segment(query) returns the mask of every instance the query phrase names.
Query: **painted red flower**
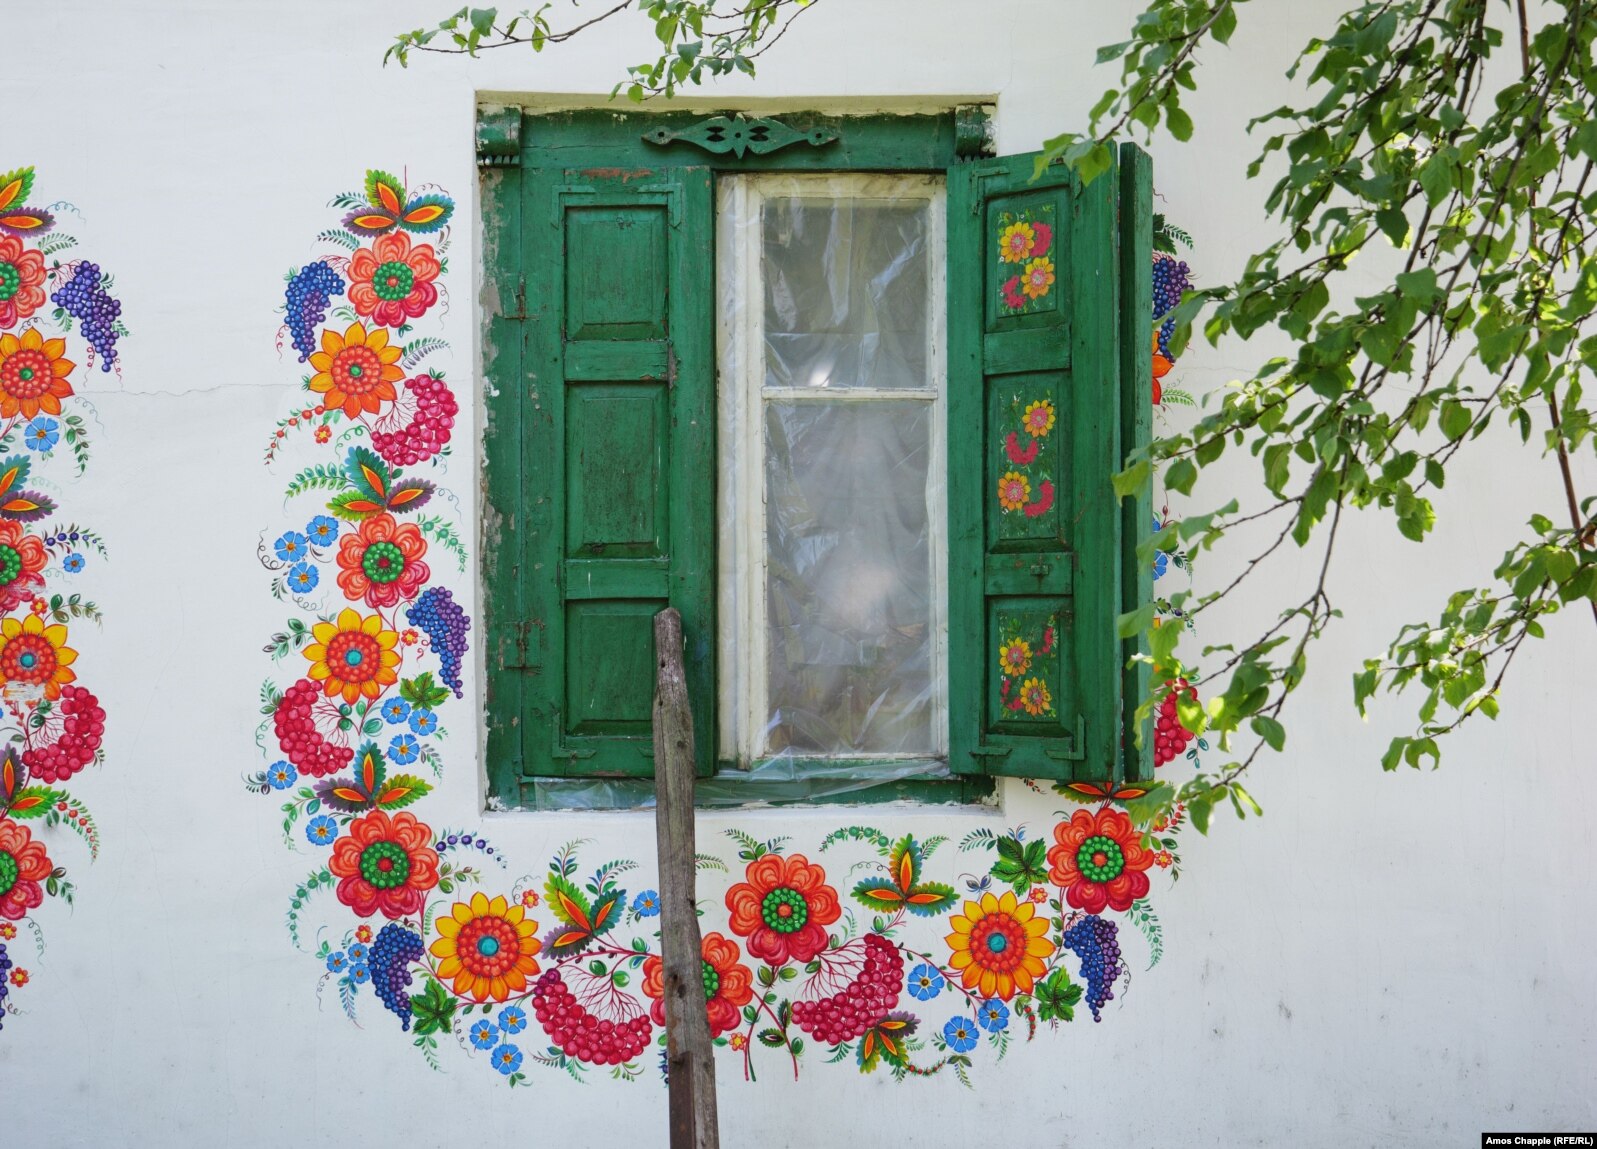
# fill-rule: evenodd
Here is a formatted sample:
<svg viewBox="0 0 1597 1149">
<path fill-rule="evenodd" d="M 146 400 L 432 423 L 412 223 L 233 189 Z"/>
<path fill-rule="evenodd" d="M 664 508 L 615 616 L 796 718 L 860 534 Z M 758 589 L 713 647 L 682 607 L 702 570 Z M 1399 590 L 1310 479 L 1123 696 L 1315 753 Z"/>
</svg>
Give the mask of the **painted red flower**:
<svg viewBox="0 0 1597 1149">
<path fill-rule="evenodd" d="M 10 819 L 0 819 L 0 918 L 15 920 L 22 918 L 30 910 L 42 904 L 44 892 L 41 884 L 50 877 L 53 867 L 43 844 L 32 840 L 30 830 Z"/>
<path fill-rule="evenodd" d="M 733 885 L 727 892 L 725 901 L 730 914 L 730 927 L 735 933 L 747 939 L 749 955 L 776 967 L 790 961 L 809 962 L 829 944 L 826 927 L 840 918 L 841 909 L 836 891 L 825 883 L 825 868 L 809 863 L 804 855 L 767 854 L 748 864 L 745 882 Z"/>
<path fill-rule="evenodd" d="M 13 236 L 0 235 L 0 328 L 10 328 L 31 315 L 44 304 L 46 275 L 43 256 L 39 251 L 26 248 L 20 239 Z"/>
<path fill-rule="evenodd" d="M 44 585 L 42 573 L 48 562 L 48 557 L 42 540 L 25 532 L 21 524 L 13 521 L 0 521 L 0 614 L 8 614 L 33 598 L 34 593 Z"/>
<path fill-rule="evenodd" d="M 701 972 L 712 1039 L 739 1026 L 741 1018 L 740 1009 L 753 997 L 753 976 L 751 970 L 739 962 L 741 951 L 736 943 L 716 931 L 703 937 L 701 949 Z M 663 963 L 661 957 L 652 954 L 644 963 L 643 992 L 652 999 L 651 1016 L 656 1025 L 664 1026 L 666 1022 L 664 1007 Z"/>
<path fill-rule="evenodd" d="M 336 890 L 337 898 L 364 918 L 380 911 L 390 920 L 421 912 L 425 893 L 439 884 L 439 856 L 431 846 L 432 831 L 407 811 L 392 816 L 377 809 L 357 819 L 349 826 L 349 833 L 335 841 L 327 869 L 340 880 Z"/>
<path fill-rule="evenodd" d="M 399 327 L 422 316 L 438 299 L 436 280 L 442 269 L 431 244 L 412 245 L 408 234 L 397 231 L 377 238 L 371 248 L 357 250 L 350 260 L 348 298 L 357 315 L 370 317 L 377 325 Z"/>
<path fill-rule="evenodd" d="M 1123 912 L 1149 891 L 1150 885 L 1146 872 L 1153 863 L 1152 853 L 1142 847 L 1141 836 L 1126 813 L 1106 806 L 1093 811 L 1077 810 L 1070 820 L 1057 825 L 1054 832 L 1056 843 L 1047 853 L 1052 882 L 1063 889 L 1070 906 L 1097 915 L 1107 907 Z"/>
<path fill-rule="evenodd" d="M 349 600 L 364 600 L 370 608 L 393 607 L 414 597 L 427 582 L 430 574 L 427 564 L 421 560 L 428 549 L 419 527 L 412 523 L 400 524 L 388 513 L 377 513 L 363 520 L 356 532 L 342 536 L 337 560 L 340 570 L 336 581 Z"/>
</svg>

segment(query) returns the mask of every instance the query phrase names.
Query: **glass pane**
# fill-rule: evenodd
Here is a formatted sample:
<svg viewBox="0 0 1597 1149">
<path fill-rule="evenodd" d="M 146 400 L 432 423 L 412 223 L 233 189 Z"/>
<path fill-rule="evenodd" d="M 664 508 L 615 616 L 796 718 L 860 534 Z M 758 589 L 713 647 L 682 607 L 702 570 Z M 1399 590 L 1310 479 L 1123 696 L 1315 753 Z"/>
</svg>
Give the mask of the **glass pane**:
<svg viewBox="0 0 1597 1149">
<path fill-rule="evenodd" d="M 932 752 L 933 684 L 932 570 L 928 538 L 928 485 L 933 409 L 927 402 L 894 400 L 862 401 L 769 402 L 765 420 L 768 670 L 767 752 L 817 754 L 922 754 Z"/>
<path fill-rule="evenodd" d="M 930 211 L 927 203 L 843 198 L 772 198 L 765 201 L 762 230 L 764 289 L 765 386 L 772 387 L 857 388 L 922 388 L 930 386 L 927 367 L 929 274 L 926 250 Z"/>
</svg>

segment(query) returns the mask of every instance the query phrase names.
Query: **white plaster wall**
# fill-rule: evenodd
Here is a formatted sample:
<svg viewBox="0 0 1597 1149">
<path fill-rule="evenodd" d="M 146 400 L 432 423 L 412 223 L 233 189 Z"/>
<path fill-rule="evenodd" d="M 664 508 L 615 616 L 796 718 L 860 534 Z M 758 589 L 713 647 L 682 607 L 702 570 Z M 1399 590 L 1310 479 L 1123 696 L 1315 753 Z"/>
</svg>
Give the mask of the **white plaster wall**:
<svg viewBox="0 0 1597 1149">
<path fill-rule="evenodd" d="M 264 637 L 283 620 L 254 556 L 260 534 L 301 518 L 279 495 L 296 454 L 267 471 L 259 451 L 300 376 L 273 348 L 283 269 L 308 259 L 330 195 L 379 165 L 454 192 L 466 224 L 474 208 L 473 112 L 478 92 L 601 92 L 649 46 L 602 36 L 554 50 L 381 67 L 389 32 L 437 18 L 443 0 L 61 0 L 45 5 L 6 0 L 0 165 L 38 164 L 50 195 L 78 203 L 86 250 L 117 275 L 130 327 L 121 383 L 96 374 L 86 388 L 103 421 L 89 478 L 67 494 L 67 512 L 102 527 L 114 551 L 91 585 L 109 617 L 103 633 L 77 626 L 81 672 L 109 712 L 106 767 L 79 780 L 106 840 L 97 866 L 56 845 L 81 882 L 76 912 L 42 911 L 50 945 L 0 1039 L 0 1145 L 269 1147 L 360 1139 L 364 1144 L 664 1145 L 664 1092 L 656 1083 L 579 1085 L 545 1070 L 523 1091 L 446 1049 L 445 1074 L 432 1072 L 377 1010 L 363 1030 L 314 998 L 315 962 L 290 948 L 282 922 L 288 894 L 314 862 L 283 849 L 274 804 L 243 792 L 239 776 L 263 765 L 253 742 Z M 1347 675 L 1389 632 L 1492 563 L 1530 507 L 1558 507 L 1554 469 L 1530 452 L 1507 450 L 1488 472 L 1450 482 L 1436 539 L 1421 551 L 1375 520 L 1356 524 L 1332 595 L 1350 617 L 1321 648 L 1284 757 L 1266 762 L 1252 786 L 1268 815 L 1188 841 L 1180 885 L 1154 884 L 1168 953 L 1105 1013 L 978 1064 L 973 1092 L 948 1078 L 898 1083 L 812 1062 L 797 1085 L 771 1067 L 753 1087 L 723 1063 L 725 1146 L 909 1142 L 930 1146 L 1465 1145 L 1486 1128 L 1597 1127 L 1592 812 L 1597 805 L 1586 685 L 1597 670 L 1590 620 L 1572 611 L 1519 664 L 1500 719 L 1454 740 L 1443 773 L 1382 775 L 1377 756 L 1403 715 L 1391 705 L 1366 726 L 1352 714 Z M 1128 0 L 826 0 L 770 55 L 758 81 L 723 87 L 721 98 L 996 97 L 1001 150 L 1024 151 L 1082 116 L 1112 75 L 1090 64 L 1139 7 Z M 1257 237 L 1263 188 L 1240 184 L 1246 116 L 1278 102 L 1286 50 L 1310 36 L 1334 2 L 1250 5 L 1232 50 L 1209 54 L 1193 144 L 1153 147 L 1162 205 L 1200 240 L 1194 266 L 1210 280 L 1232 271 Z M 446 781 L 424 809 L 431 824 L 485 825 L 519 872 L 538 874 L 561 841 L 592 836 L 599 852 L 653 856 L 650 814 L 480 816 L 483 788 L 463 713 L 481 701 L 481 665 L 468 664 L 468 704 L 454 704 Z M 928 834 L 1026 822 L 1042 833 L 1061 803 L 1009 785 L 992 813 L 901 810 L 708 813 L 707 842 L 729 824 L 810 843 L 845 820 Z M 448 371 L 463 395 L 477 359 L 471 228 L 459 226 L 452 265 Z M 1203 632 L 1220 642 L 1310 577 L 1295 555 Z M 1225 383 L 1251 356 L 1195 348 L 1177 372 L 1197 392 Z M 472 498 L 472 454 L 458 449 L 449 482 Z M 1209 586 L 1226 577 L 1225 559 L 1205 557 L 1199 572 Z M 477 438 L 469 412 L 455 442 Z"/>
</svg>

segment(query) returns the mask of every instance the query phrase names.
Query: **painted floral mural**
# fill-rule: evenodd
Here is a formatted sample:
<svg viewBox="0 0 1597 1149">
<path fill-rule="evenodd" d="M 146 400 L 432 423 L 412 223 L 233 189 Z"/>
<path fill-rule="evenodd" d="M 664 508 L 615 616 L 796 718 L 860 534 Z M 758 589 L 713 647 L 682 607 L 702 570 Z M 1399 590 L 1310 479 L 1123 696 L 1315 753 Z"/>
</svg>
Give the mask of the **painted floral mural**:
<svg viewBox="0 0 1597 1149">
<path fill-rule="evenodd" d="M 483 833 L 438 825 L 429 797 L 443 769 L 444 717 L 463 693 L 461 665 L 471 627 L 446 582 L 467 572 L 454 501 L 444 487 L 458 400 L 434 361 L 446 348 L 434 325 L 445 298 L 452 200 L 432 188 L 414 194 L 393 176 L 371 171 L 362 190 L 333 199 L 343 218 L 317 238 L 327 251 L 288 275 L 282 342 L 301 362 L 304 396 L 274 430 L 265 455 L 269 464 L 308 436 L 310 457 L 287 481 L 287 505 L 300 511 L 262 533 L 259 554 L 274 596 L 296 610 L 265 648 L 282 672 L 263 684 L 260 741 L 268 764 L 247 782 L 279 805 L 285 843 L 314 860 L 287 902 L 290 940 L 314 956 L 319 988 L 364 1025 L 383 1018 L 433 1066 L 462 1055 L 516 1087 L 539 1071 L 628 1080 L 661 1077 L 665 1042 L 658 897 L 639 858 L 595 856 L 592 842 L 568 841 L 538 874 L 520 875 Z M 765 1072 L 882 1071 L 898 1079 L 946 1074 L 966 1082 L 979 1061 L 1002 1060 L 1011 1044 L 1086 1018 L 1098 1021 L 1130 981 L 1129 938 L 1152 966 L 1162 955 L 1162 930 L 1149 902 L 1151 872 L 1176 869 L 1181 814 L 1144 832 L 1117 803 L 1133 795 L 1089 787 L 1058 789 L 1071 803 L 1045 827 L 977 828 L 956 842 L 843 824 L 808 845 L 727 829 L 724 847 L 700 853 L 703 925 L 700 974 L 714 1043 L 752 1082 Z M 1056 618 L 1016 615 L 997 649 L 1007 707 L 1022 721 L 1051 721 Z M 1053 487 L 1042 448 L 1058 420 L 1050 400 L 1015 397 L 1003 508 L 1032 518 L 1051 509 Z M 1018 266 L 1020 299 L 1042 301 L 1052 289 L 1050 220 L 1005 219 L 1003 259 Z"/>
<path fill-rule="evenodd" d="M 111 278 L 97 264 L 75 256 L 76 239 L 57 227 L 57 217 L 77 210 L 63 201 L 42 209 L 29 206 L 35 191 L 35 169 L 23 167 L 0 176 L 0 732 L 6 741 L 0 753 L 0 1024 L 19 1009 L 19 993 L 33 978 L 25 948 L 42 958 L 45 934 L 37 915 L 50 900 L 72 904 L 76 886 L 59 858 L 71 831 L 96 858 L 100 842 L 97 825 L 68 783 L 85 769 L 102 762 L 106 714 L 96 695 L 81 682 L 72 632 L 78 625 L 102 621 L 98 607 L 70 586 L 93 558 L 105 558 L 106 546 L 97 531 L 60 517 L 54 492 L 64 478 L 83 476 L 90 460 L 88 426 L 95 412 L 73 385 L 97 364 L 103 372 L 119 371 L 117 341 L 126 334 Z M 25 930 L 32 946 L 20 944 Z"/>
</svg>

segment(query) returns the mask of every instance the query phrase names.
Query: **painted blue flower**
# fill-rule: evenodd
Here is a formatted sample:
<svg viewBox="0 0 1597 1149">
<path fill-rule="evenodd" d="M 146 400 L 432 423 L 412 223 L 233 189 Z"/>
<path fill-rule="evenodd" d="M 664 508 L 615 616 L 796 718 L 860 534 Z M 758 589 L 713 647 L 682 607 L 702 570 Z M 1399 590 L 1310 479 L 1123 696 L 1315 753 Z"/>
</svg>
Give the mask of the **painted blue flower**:
<svg viewBox="0 0 1597 1149">
<path fill-rule="evenodd" d="M 278 558 L 285 561 L 296 561 L 304 557 L 308 549 L 309 541 L 306 536 L 296 531 L 287 531 L 277 539 L 274 545 L 275 552 Z"/>
<path fill-rule="evenodd" d="M 330 516 L 320 515 L 312 519 L 306 527 L 306 532 L 312 544 L 319 547 L 327 546 L 336 541 L 339 533 L 339 522 Z"/>
<path fill-rule="evenodd" d="M 347 953 L 352 963 L 364 963 L 368 961 L 369 955 L 369 948 L 366 944 L 357 942 L 348 946 Z"/>
<path fill-rule="evenodd" d="M 30 450 L 42 452 L 51 450 L 59 440 L 59 422 L 41 415 L 30 421 L 25 428 L 24 439 L 25 446 Z"/>
<path fill-rule="evenodd" d="M 484 1018 L 473 1023 L 469 1030 L 470 1041 L 475 1048 L 487 1050 L 494 1047 L 500 1040 L 500 1035 L 498 1029 L 491 1020 Z"/>
<path fill-rule="evenodd" d="M 1153 567 L 1153 579 L 1156 581 L 1162 577 L 1167 573 L 1169 558 L 1168 554 L 1163 551 L 1156 552 Z"/>
<path fill-rule="evenodd" d="M 306 837 L 313 845 L 326 845 L 331 843 L 338 837 L 338 825 L 335 819 L 327 815 L 319 815 L 308 822 L 306 828 Z"/>
<path fill-rule="evenodd" d="M 935 998 L 946 987 L 946 980 L 938 968 L 928 963 L 921 963 L 911 971 L 906 983 L 906 987 L 911 996 L 918 1000 L 925 1001 Z"/>
<path fill-rule="evenodd" d="M 637 895 L 632 905 L 632 910 L 638 917 L 650 917 L 657 916 L 660 912 L 659 893 L 651 889 L 644 891 Z"/>
<path fill-rule="evenodd" d="M 998 998 L 989 998 L 978 1005 L 976 1017 L 982 1028 L 993 1033 L 998 1033 L 1007 1028 L 1010 1018 L 1010 1009 Z"/>
<path fill-rule="evenodd" d="M 518 1006 L 510 1006 L 501 1010 L 498 1017 L 498 1024 L 505 1033 L 515 1035 L 526 1029 L 527 1017 L 525 1010 Z"/>
<path fill-rule="evenodd" d="M 350 965 L 349 977 L 355 985 L 365 985 L 371 980 L 369 965 L 365 963 L 359 963 Z"/>
<path fill-rule="evenodd" d="M 268 768 L 267 773 L 268 782 L 272 789 L 283 790 L 292 786 L 298 779 L 297 771 L 293 765 L 286 761 L 279 761 Z"/>
<path fill-rule="evenodd" d="M 306 562 L 300 562 L 291 567 L 285 578 L 288 587 L 291 592 L 297 594 L 305 594 L 313 590 L 319 583 L 319 573 L 315 566 Z"/>
<path fill-rule="evenodd" d="M 348 964 L 346 954 L 342 950 L 330 953 L 326 960 L 326 967 L 329 972 L 340 973 L 344 971 Z"/>
<path fill-rule="evenodd" d="M 409 725 L 411 730 L 418 735 L 425 736 L 431 734 L 436 731 L 438 723 L 433 711 L 426 708 L 415 708 L 409 716 Z"/>
<path fill-rule="evenodd" d="M 394 698 L 385 703 L 381 709 L 381 715 L 388 724 L 399 724 L 405 722 L 409 716 L 411 711 L 410 704 L 402 699 Z"/>
<path fill-rule="evenodd" d="M 412 734 L 402 733 L 392 737 L 387 749 L 387 756 L 395 765 L 406 765 L 416 760 L 420 752 L 420 743 Z"/>
<path fill-rule="evenodd" d="M 517 1046 L 508 1043 L 501 1045 L 493 1051 L 492 1058 L 495 1068 L 503 1075 L 508 1076 L 519 1069 L 523 1061 L 523 1055 Z"/>
<path fill-rule="evenodd" d="M 960 1053 L 967 1052 L 975 1047 L 979 1038 L 979 1032 L 974 1022 L 965 1017 L 955 1017 L 946 1024 L 943 1031 L 943 1036 L 950 1049 Z"/>
<path fill-rule="evenodd" d="M 63 569 L 70 573 L 77 573 L 83 570 L 85 565 L 85 557 L 80 553 L 74 552 L 67 555 L 62 562 Z"/>
</svg>

